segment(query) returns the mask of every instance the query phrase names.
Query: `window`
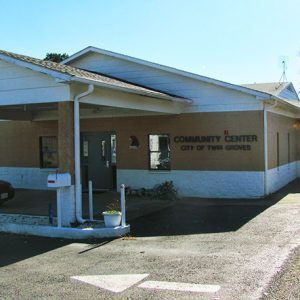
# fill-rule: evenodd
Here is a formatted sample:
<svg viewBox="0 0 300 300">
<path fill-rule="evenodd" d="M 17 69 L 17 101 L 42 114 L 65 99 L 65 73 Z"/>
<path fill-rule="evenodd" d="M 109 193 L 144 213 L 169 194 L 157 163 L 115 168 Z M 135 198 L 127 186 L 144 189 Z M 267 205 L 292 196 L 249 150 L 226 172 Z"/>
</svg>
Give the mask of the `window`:
<svg viewBox="0 0 300 300">
<path fill-rule="evenodd" d="M 57 168 L 58 166 L 58 153 L 57 149 L 58 149 L 57 137 L 53 136 L 48 136 L 46 137 L 40 137 L 40 167 L 43 168 Z"/>
<path fill-rule="evenodd" d="M 111 136 L 111 162 L 112 164 L 116 164 L 116 136 L 117 135 L 113 134 Z"/>
<path fill-rule="evenodd" d="M 170 170 L 170 142 L 169 135 L 167 134 L 158 134 L 154 135 L 149 135 L 149 152 L 150 170 Z"/>
</svg>

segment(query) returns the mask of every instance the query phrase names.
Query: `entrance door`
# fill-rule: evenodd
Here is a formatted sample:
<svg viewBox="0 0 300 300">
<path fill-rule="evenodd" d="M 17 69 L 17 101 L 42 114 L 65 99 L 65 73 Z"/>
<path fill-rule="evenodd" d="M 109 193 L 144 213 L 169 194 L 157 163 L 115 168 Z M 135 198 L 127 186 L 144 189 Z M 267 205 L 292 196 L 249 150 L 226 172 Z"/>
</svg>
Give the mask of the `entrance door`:
<svg viewBox="0 0 300 300">
<path fill-rule="evenodd" d="M 83 141 L 83 177 L 82 175 L 83 183 L 83 187 L 86 188 L 88 187 L 88 181 L 91 180 L 93 184 L 93 190 L 108 190 L 113 188 L 114 183 L 115 157 L 115 143 L 111 143 L 115 140 L 115 135 L 108 133 L 95 133 L 93 134 L 84 134 L 82 139 Z"/>
</svg>

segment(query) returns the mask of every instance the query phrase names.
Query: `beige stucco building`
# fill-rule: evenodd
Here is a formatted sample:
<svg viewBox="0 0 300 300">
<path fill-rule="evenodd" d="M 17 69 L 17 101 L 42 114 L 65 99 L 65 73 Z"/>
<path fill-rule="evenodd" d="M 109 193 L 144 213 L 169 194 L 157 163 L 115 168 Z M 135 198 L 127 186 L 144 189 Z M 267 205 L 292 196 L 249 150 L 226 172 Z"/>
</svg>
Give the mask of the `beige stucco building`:
<svg viewBox="0 0 300 300">
<path fill-rule="evenodd" d="M 262 197 L 279 189 L 299 176 L 299 127 L 300 105 L 298 97 L 292 84 L 287 82 L 249 85 L 235 85 L 142 60 L 92 47 L 88 47 L 59 64 L 44 61 L 0 50 L 0 118 L 7 121 L 0 122 L 0 179 L 9 180 L 16 188 L 47 189 L 47 176 L 52 172 L 68 173 L 72 174 L 72 185 L 64 196 L 75 203 L 75 195 L 80 193 L 80 184 L 84 190 L 89 179 L 93 181 L 95 189 L 103 190 L 118 188 L 121 183 L 136 188 L 150 188 L 159 183 L 172 180 L 180 195 L 187 196 L 233 198 L 253 198 Z M 68 220 L 76 218 L 76 205 L 70 205 Z"/>
</svg>

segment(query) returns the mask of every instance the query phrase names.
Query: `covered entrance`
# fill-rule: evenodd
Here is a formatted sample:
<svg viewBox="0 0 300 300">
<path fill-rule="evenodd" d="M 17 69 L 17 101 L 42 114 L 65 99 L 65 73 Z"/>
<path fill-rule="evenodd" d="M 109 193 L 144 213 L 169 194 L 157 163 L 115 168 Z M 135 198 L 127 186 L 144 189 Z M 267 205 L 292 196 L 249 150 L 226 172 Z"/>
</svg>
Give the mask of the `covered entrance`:
<svg viewBox="0 0 300 300">
<path fill-rule="evenodd" d="M 98 191 L 105 191 L 110 190 L 116 188 L 116 134 L 108 132 L 100 132 L 98 133 L 86 133 L 82 134 L 82 170 L 83 174 L 82 177 L 83 189 L 86 190 L 88 189 L 88 182 L 92 181 L 93 186 L 93 190 Z"/>
<path fill-rule="evenodd" d="M 60 190 L 55 202 L 52 206 L 60 209 L 60 223 L 58 227 L 39 225 L 32 229 L 19 224 L 12 229 L 4 221 L 2 229 L 6 231 L 63 237 L 111 236 L 125 234 L 130 228 L 124 220 L 123 225 L 110 230 L 103 228 L 86 231 L 80 229 L 80 225 L 94 220 L 84 219 L 83 200 L 88 194 L 82 195 L 82 190 L 87 188 L 88 181 L 92 179 L 94 190 L 110 190 L 116 187 L 116 143 L 117 133 L 121 145 L 125 145 L 137 125 L 134 121 L 127 131 L 122 130 L 122 122 L 118 123 L 120 119 L 137 116 L 168 114 L 180 114 L 190 102 L 185 99 L 91 72 L 64 65 L 7 52 L 0 50 L 0 78 L 4 81 L 0 88 L 0 120 L 7 120 L 0 123 L 2 140 L 6 142 L 1 144 L 0 178 L 8 181 L 16 188 L 40 190 L 46 190 L 50 187 Z M 137 155 L 132 152 L 119 155 L 118 168 L 122 170 L 128 168 L 125 164 L 131 154 L 131 163 Z M 39 206 L 41 197 L 36 197 L 34 205 Z M 25 200 L 23 212 L 30 211 Z M 121 210 L 125 217 L 125 204 Z M 51 201 L 55 201 L 53 189 Z M 118 187 L 122 184 L 127 182 L 118 182 Z M 71 178 L 63 182 L 62 178 Z M 70 228 L 75 224 L 77 228 Z M 51 180 L 47 179 L 51 174 Z"/>
</svg>

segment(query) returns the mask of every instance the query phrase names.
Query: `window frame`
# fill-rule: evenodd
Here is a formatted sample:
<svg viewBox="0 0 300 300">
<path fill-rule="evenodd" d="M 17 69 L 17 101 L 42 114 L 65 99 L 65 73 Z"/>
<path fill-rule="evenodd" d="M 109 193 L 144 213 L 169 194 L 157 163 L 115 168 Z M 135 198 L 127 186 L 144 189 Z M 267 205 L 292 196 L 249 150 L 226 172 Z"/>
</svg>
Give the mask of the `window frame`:
<svg viewBox="0 0 300 300">
<path fill-rule="evenodd" d="M 39 147 L 40 165 L 40 169 L 57 169 L 59 164 L 58 157 L 58 137 L 54 135 L 49 136 L 45 135 L 46 136 L 39 136 Z M 55 138 L 57 143 L 57 147 L 56 151 L 50 151 L 44 152 L 43 149 L 43 138 Z M 43 159 L 43 154 L 46 153 L 56 153 L 57 157 L 57 162 L 56 166 L 50 166 L 52 167 L 46 166 L 45 167 L 45 163 Z"/>
<path fill-rule="evenodd" d="M 148 170 L 152 172 L 159 171 L 157 172 L 162 172 L 166 171 L 167 172 L 171 170 L 171 137 L 169 133 L 149 133 L 148 136 Z M 150 146 L 150 136 L 154 136 L 152 135 L 161 136 L 167 136 L 168 138 L 168 144 L 169 148 L 168 152 L 169 162 L 169 168 L 163 169 L 155 169 L 151 168 L 151 153 L 161 153 L 161 151 L 151 151 Z"/>
</svg>

